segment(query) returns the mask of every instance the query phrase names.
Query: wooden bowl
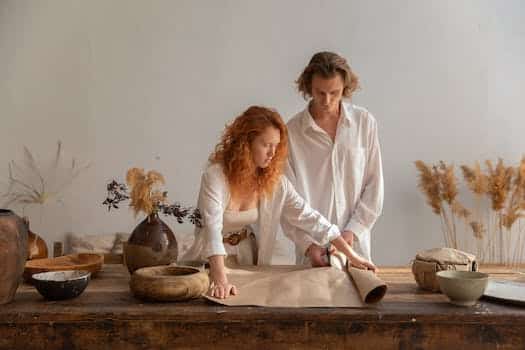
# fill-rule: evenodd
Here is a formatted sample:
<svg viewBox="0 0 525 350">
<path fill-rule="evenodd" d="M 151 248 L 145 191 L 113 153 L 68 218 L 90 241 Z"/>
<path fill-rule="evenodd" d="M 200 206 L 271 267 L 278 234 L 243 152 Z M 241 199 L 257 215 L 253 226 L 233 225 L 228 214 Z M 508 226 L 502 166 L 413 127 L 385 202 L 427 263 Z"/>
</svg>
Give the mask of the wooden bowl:
<svg viewBox="0 0 525 350">
<path fill-rule="evenodd" d="M 203 260 L 187 260 L 183 261 L 178 261 L 174 263 L 170 264 L 170 266 L 187 267 L 192 267 L 197 269 L 201 271 L 204 271 L 208 266 L 209 268 L 208 262 Z"/>
<path fill-rule="evenodd" d="M 35 259 L 26 262 L 24 273 L 24 279 L 32 284 L 31 276 L 38 273 L 53 271 L 82 270 L 91 272 L 92 275 L 101 270 L 104 260 L 103 255 L 90 253 L 80 253 L 78 254 L 74 254 L 62 256 L 54 258 L 42 259 Z"/>
<path fill-rule="evenodd" d="M 209 279 L 207 273 L 192 267 L 168 266 L 156 266 L 142 268 L 137 270 L 132 274 L 130 282 L 130 288 L 133 294 L 138 298 L 150 301 L 181 301 L 199 297 L 207 291 L 209 287 Z"/>
<path fill-rule="evenodd" d="M 81 294 L 85 289 L 90 279 L 90 271 L 70 270 L 64 271 L 53 271 L 34 274 L 32 277 L 34 285 L 40 294 L 45 298 L 49 300 L 62 300 L 74 298 Z"/>
</svg>

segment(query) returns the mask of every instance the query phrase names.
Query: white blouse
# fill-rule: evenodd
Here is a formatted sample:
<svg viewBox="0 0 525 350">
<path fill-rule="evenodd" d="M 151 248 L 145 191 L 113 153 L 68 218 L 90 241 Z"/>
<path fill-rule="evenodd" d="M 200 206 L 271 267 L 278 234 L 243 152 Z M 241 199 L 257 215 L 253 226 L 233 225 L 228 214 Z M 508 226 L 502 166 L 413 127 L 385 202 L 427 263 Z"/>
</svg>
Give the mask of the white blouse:
<svg viewBox="0 0 525 350">
<path fill-rule="evenodd" d="M 270 265 L 276 239 L 276 235 L 281 220 L 290 226 L 299 228 L 303 234 L 310 236 L 316 241 L 326 244 L 339 236 L 341 231 L 333 225 L 318 212 L 312 209 L 303 198 L 299 196 L 287 178 L 282 176 L 275 189 L 271 198 L 264 196 L 259 200 L 259 214 L 257 222 L 252 228 L 256 235 L 258 246 L 258 265 Z M 198 207 L 200 211 L 202 227 L 195 228 L 195 240 L 193 245 L 181 259 L 185 260 L 206 259 L 212 255 L 227 255 L 223 242 L 223 216 L 230 199 L 229 187 L 224 173 L 220 164 L 210 164 L 202 175 L 201 186 L 198 201 Z"/>
</svg>

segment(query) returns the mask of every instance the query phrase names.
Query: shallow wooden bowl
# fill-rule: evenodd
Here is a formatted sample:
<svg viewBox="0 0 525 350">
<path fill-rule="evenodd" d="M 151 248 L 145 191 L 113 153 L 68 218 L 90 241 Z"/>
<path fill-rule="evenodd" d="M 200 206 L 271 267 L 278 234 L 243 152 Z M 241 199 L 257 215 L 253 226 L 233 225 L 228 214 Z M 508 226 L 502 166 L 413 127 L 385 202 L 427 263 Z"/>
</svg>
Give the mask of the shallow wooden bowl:
<svg viewBox="0 0 525 350">
<path fill-rule="evenodd" d="M 209 287 L 209 279 L 207 273 L 196 268 L 191 267 L 171 266 L 155 266 L 142 268 L 137 270 L 132 274 L 130 282 L 130 288 L 133 294 L 138 298 L 150 301 L 181 301 L 199 297 L 207 291 Z"/>
<path fill-rule="evenodd" d="M 24 279 L 29 282 L 32 282 L 31 277 L 33 274 L 52 271 L 81 270 L 91 272 L 92 275 L 101 270 L 104 260 L 103 255 L 90 253 L 79 253 L 52 258 L 31 260 L 26 262 L 24 273 Z"/>
</svg>

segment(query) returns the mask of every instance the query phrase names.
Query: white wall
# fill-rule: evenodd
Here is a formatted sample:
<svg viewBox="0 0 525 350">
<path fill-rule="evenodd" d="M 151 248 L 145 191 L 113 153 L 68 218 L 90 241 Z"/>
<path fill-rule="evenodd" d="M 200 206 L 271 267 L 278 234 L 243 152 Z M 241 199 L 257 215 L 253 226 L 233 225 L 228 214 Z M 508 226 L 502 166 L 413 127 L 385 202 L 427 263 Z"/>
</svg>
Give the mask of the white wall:
<svg viewBox="0 0 525 350">
<path fill-rule="evenodd" d="M 426 1 L 414 0 L 394 1 L 224 1 L 198 0 L 176 1 L 48 1 L 0 0 L 0 176 L 7 176 L 7 161 L 22 159 L 22 145 L 27 145 L 41 159 L 53 154 L 56 140 L 60 138 L 69 154 L 94 163 L 71 187 L 64 196 L 64 205 L 49 203 L 42 212 L 35 208 L 26 210 L 33 217 L 33 228 L 51 242 L 69 231 L 94 233 L 131 230 L 137 222 L 127 210 L 108 214 L 101 205 L 106 181 L 116 175 L 122 179 L 128 166 L 154 168 L 166 175 L 171 198 L 194 204 L 201 170 L 225 123 L 254 103 L 277 108 L 287 120 L 304 107 L 304 102 L 294 89 L 293 81 L 315 51 L 333 50 L 348 58 L 362 80 L 362 88 L 353 101 L 368 108 L 379 121 L 385 173 L 385 210 L 372 235 L 373 256 L 379 264 L 406 264 L 418 249 L 442 244 L 438 218 L 430 213 L 415 185 L 414 160 L 435 161 L 441 159 L 458 163 L 499 156 L 517 162 L 525 148 L 523 108 L 525 82 L 525 4 L 521 1 Z M 190 228 L 173 225 L 174 230 L 186 231 Z"/>
</svg>

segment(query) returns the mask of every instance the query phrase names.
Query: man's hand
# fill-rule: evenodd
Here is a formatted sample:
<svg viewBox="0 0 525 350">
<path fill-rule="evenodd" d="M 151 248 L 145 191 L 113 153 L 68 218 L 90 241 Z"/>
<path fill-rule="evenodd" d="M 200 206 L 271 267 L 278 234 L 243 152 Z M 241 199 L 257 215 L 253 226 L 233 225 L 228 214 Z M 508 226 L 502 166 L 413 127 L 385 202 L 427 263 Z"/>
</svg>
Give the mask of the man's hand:
<svg viewBox="0 0 525 350">
<path fill-rule="evenodd" d="M 309 258 L 313 267 L 321 267 L 330 266 L 326 248 L 320 246 L 314 243 L 312 243 L 308 248 L 306 252 L 306 254 Z"/>
<path fill-rule="evenodd" d="M 352 247 L 353 247 L 353 244 L 354 240 L 357 240 L 357 238 L 353 232 L 349 230 L 345 231 L 343 231 L 341 235 L 346 242 Z"/>
</svg>

